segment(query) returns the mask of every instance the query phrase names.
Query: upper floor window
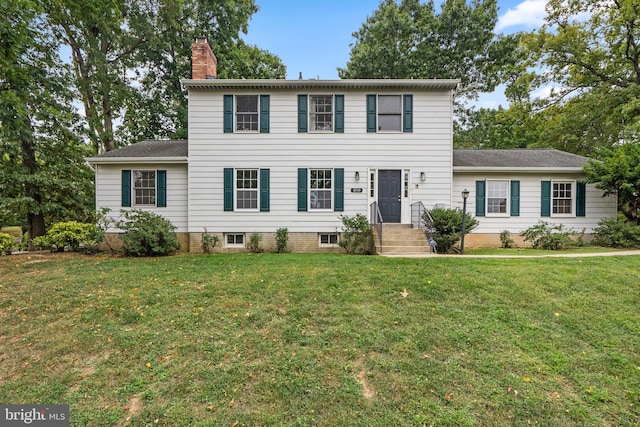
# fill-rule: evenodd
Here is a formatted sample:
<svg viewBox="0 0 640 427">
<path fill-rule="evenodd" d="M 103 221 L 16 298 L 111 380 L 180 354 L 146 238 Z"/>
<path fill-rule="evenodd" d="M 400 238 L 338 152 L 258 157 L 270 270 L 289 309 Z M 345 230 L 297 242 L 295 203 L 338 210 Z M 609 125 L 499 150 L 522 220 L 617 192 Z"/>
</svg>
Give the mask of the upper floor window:
<svg viewBox="0 0 640 427">
<path fill-rule="evenodd" d="M 258 119 L 259 115 L 258 110 L 258 95 L 236 95 L 235 127 L 236 131 L 241 131 L 258 132 Z"/>
<path fill-rule="evenodd" d="M 408 94 L 402 95 L 379 95 L 371 94 L 367 96 L 366 108 L 367 118 L 367 132 L 412 132 L 413 128 L 413 95 Z"/>
<path fill-rule="evenodd" d="M 329 95 L 312 95 L 309 97 L 310 109 L 309 115 L 310 123 L 310 130 L 315 131 L 333 131 L 333 96 Z"/>
<path fill-rule="evenodd" d="M 270 124 L 270 95 L 223 95 L 223 129 L 225 133 L 241 132 L 253 132 L 268 133 Z"/>
</svg>

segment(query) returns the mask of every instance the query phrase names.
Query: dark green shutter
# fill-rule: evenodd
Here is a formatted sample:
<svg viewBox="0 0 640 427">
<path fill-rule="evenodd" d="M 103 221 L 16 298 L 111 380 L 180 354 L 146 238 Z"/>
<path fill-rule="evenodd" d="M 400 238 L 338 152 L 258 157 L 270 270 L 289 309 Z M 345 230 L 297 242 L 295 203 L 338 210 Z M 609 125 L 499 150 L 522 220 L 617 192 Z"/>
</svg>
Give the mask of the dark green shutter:
<svg viewBox="0 0 640 427">
<path fill-rule="evenodd" d="M 299 168 L 298 171 L 298 211 L 307 211 L 307 168 Z"/>
<path fill-rule="evenodd" d="M 512 180 L 510 184 L 510 199 L 511 197 L 510 206 L 510 216 L 520 216 L 520 180 Z"/>
<path fill-rule="evenodd" d="M 403 111 L 403 132 L 413 132 L 413 96 L 409 94 L 405 95 L 404 94 Z"/>
<path fill-rule="evenodd" d="M 376 114 L 377 108 L 376 104 L 377 102 L 377 98 L 375 94 L 368 94 L 366 103 L 367 121 L 367 132 L 377 132 L 376 119 Z"/>
<path fill-rule="evenodd" d="M 586 184 L 583 182 L 577 182 L 576 197 L 576 216 L 581 217 L 586 216 Z"/>
<path fill-rule="evenodd" d="M 270 212 L 270 169 L 260 169 L 260 212 Z"/>
<path fill-rule="evenodd" d="M 157 207 L 165 207 L 167 206 L 166 202 L 167 192 L 166 170 L 157 170 L 156 174 L 157 182 Z"/>
<path fill-rule="evenodd" d="M 224 182 L 223 186 L 224 202 L 224 211 L 233 211 L 234 197 L 233 199 L 234 176 L 234 172 L 233 168 L 224 168 L 224 174 L 223 172 Z"/>
<path fill-rule="evenodd" d="M 482 180 L 478 180 L 476 183 L 476 216 L 485 216 L 485 194 L 486 182 Z"/>
<path fill-rule="evenodd" d="M 233 95 L 224 95 L 223 102 L 224 119 L 224 123 L 223 127 L 224 129 L 224 133 L 233 133 L 233 125 L 234 119 L 233 121 L 234 116 Z"/>
<path fill-rule="evenodd" d="M 551 217 L 551 181 L 541 181 L 541 217 Z"/>
<path fill-rule="evenodd" d="M 335 95 L 334 100 L 335 98 L 335 122 L 334 129 L 336 133 L 344 133 L 344 95 Z"/>
<path fill-rule="evenodd" d="M 344 168 L 335 168 L 334 171 L 334 211 L 339 212 L 344 212 Z"/>
<path fill-rule="evenodd" d="M 307 132 L 308 128 L 308 106 L 307 95 L 298 95 L 298 132 L 301 133 Z"/>
<path fill-rule="evenodd" d="M 131 207 L 131 170 L 122 170 L 121 191 L 121 207 Z"/>
<path fill-rule="evenodd" d="M 269 118 L 270 110 L 270 95 L 260 95 L 260 133 L 269 133 L 270 123 L 270 116 Z"/>
</svg>

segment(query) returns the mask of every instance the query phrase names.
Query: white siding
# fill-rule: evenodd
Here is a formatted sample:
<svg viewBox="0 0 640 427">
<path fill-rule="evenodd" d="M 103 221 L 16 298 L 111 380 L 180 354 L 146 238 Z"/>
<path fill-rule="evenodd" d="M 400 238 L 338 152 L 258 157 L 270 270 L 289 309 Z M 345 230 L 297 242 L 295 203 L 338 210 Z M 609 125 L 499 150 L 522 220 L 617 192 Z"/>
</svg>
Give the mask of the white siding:
<svg viewBox="0 0 640 427">
<path fill-rule="evenodd" d="M 486 174 L 460 174 L 454 174 L 453 198 L 454 202 L 453 206 L 462 208 L 463 203 L 461 193 L 466 187 L 470 192 L 467 202 L 467 211 L 475 217 L 476 207 L 476 180 L 511 180 L 520 180 L 520 216 L 489 216 L 477 217 L 480 226 L 473 233 L 489 233 L 496 234 L 508 229 L 511 233 L 519 233 L 537 223 L 541 220 L 553 224 L 561 224 L 578 232 L 585 228 L 586 233 L 591 233 L 601 219 L 607 217 L 617 217 L 617 199 L 613 197 L 602 197 L 602 191 L 597 189 L 591 184 L 586 185 L 586 217 L 575 217 L 575 186 L 574 190 L 574 207 L 572 216 L 555 216 L 541 217 L 541 181 L 578 181 L 585 178 L 581 175 L 553 174 L 532 174 L 510 175 L 490 173 Z"/>
<path fill-rule="evenodd" d="M 187 201 L 187 165 L 163 164 L 123 165 L 110 165 L 98 164 L 94 166 L 96 171 L 96 191 L 97 197 L 96 206 L 98 210 L 105 207 L 110 209 L 109 217 L 118 220 L 122 218 L 119 212 L 123 209 L 133 209 L 121 207 L 121 182 L 123 169 L 140 170 L 167 170 L 167 207 L 143 207 L 139 208 L 158 214 L 171 221 L 177 232 L 186 232 L 188 228 Z M 108 231 L 117 231 L 115 228 Z"/>
<path fill-rule="evenodd" d="M 410 203 L 421 200 L 429 207 L 437 203 L 451 204 L 452 125 L 451 96 L 449 91 L 413 93 L 413 133 L 366 133 L 366 95 L 373 92 L 344 92 L 344 133 L 298 133 L 297 105 L 299 92 L 293 91 L 266 93 L 270 95 L 270 133 L 223 133 L 223 92 L 191 90 L 189 97 L 189 232 L 202 232 L 204 228 L 226 232 L 267 232 L 286 226 L 290 232 L 334 232 L 342 226 L 338 215 L 368 214 L 369 198 L 369 170 L 392 169 L 408 171 L 411 177 L 409 197 L 403 199 L 403 222 L 410 222 Z M 297 168 L 344 168 L 345 212 L 297 212 Z M 223 168 L 270 168 L 270 212 L 223 212 L 223 172 Z M 425 172 L 427 179 L 424 183 L 420 181 L 420 172 Z M 351 193 L 351 188 L 363 188 L 363 193 Z M 360 181 L 355 180 L 355 171 L 360 173 Z M 387 92 L 401 94 L 411 92 Z"/>
</svg>

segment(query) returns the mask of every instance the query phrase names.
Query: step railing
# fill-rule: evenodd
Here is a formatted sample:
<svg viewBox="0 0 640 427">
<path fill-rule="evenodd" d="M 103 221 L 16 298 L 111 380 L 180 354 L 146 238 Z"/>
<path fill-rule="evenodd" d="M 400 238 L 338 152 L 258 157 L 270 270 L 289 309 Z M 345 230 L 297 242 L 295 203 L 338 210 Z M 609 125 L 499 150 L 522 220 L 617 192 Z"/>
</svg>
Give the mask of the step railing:
<svg viewBox="0 0 640 427">
<path fill-rule="evenodd" d="M 375 228 L 378 235 L 379 243 L 380 247 L 380 251 L 382 251 L 382 244 L 383 240 L 382 233 L 382 227 L 383 221 L 382 217 L 377 201 L 375 201 L 370 204 L 370 225 Z"/>
<path fill-rule="evenodd" d="M 411 214 L 412 224 L 414 229 L 421 229 L 426 239 L 428 240 L 433 237 L 433 234 L 435 230 L 434 225 L 433 219 L 429 213 L 426 209 L 421 200 L 412 204 L 411 205 Z"/>
</svg>

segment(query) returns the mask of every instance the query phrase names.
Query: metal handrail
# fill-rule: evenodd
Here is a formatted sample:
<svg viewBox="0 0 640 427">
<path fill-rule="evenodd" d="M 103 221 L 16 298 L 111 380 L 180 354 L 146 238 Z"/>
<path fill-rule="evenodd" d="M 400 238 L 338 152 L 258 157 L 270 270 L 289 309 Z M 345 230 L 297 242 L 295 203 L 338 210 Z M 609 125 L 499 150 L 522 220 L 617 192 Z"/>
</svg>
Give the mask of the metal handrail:
<svg viewBox="0 0 640 427">
<path fill-rule="evenodd" d="M 433 236 L 434 228 L 434 220 L 426 209 L 421 200 L 412 204 L 411 205 L 411 215 L 413 228 L 422 230 L 427 240 Z"/>
<path fill-rule="evenodd" d="M 380 250 L 382 252 L 382 244 L 383 240 L 382 235 L 382 226 L 383 220 L 377 201 L 375 201 L 370 204 L 370 226 L 375 227 L 379 238 Z"/>
</svg>

